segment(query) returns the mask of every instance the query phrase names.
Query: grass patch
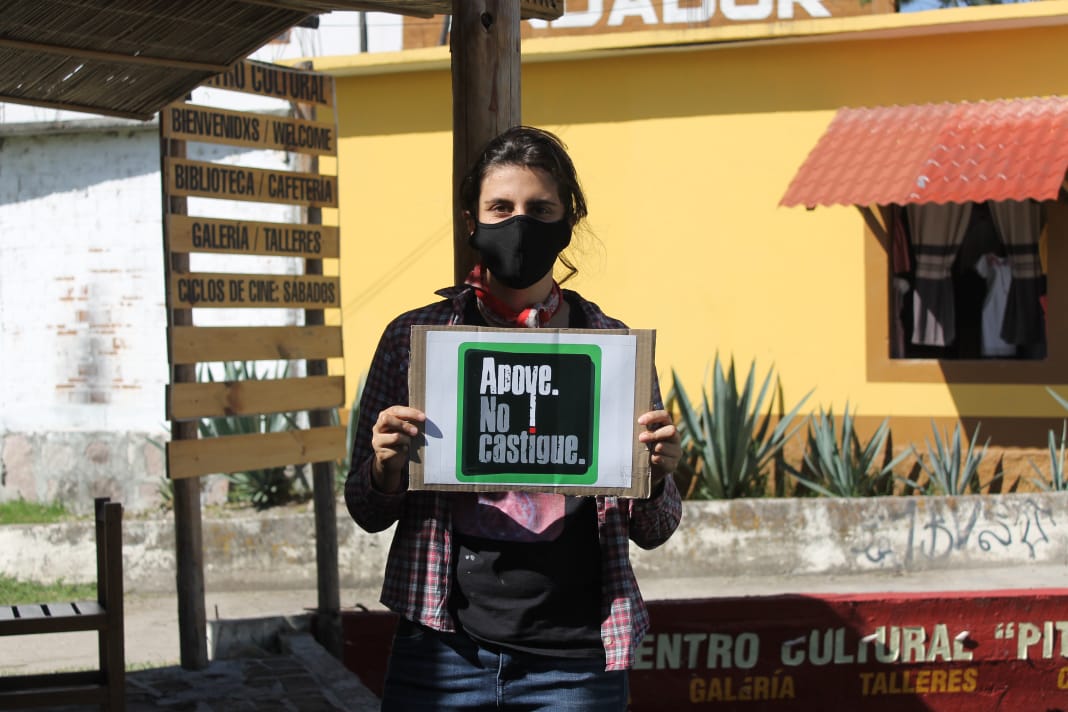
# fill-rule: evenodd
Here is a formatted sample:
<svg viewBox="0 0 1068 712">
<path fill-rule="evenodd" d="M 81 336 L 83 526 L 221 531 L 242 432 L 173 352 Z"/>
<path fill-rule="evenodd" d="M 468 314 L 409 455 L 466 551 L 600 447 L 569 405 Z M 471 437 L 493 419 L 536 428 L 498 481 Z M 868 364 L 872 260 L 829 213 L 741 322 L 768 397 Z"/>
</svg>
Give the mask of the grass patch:
<svg viewBox="0 0 1068 712">
<path fill-rule="evenodd" d="M 0 605 L 11 605 L 29 603 L 37 603 L 56 602 L 76 600 L 95 600 L 97 596 L 96 585 L 91 583 L 80 584 L 72 583 L 67 583 L 61 580 L 54 583 L 46 584 L 23 581 L 4 575 L 0 573 Z"/>
<path fill-rule="evenodd" d="M 58 522 L 70 518 L 62 503 L 40 504 L 19 499 L 4 502 L 0 502 L 0 524 L 48 524 Z"/>
</svg>

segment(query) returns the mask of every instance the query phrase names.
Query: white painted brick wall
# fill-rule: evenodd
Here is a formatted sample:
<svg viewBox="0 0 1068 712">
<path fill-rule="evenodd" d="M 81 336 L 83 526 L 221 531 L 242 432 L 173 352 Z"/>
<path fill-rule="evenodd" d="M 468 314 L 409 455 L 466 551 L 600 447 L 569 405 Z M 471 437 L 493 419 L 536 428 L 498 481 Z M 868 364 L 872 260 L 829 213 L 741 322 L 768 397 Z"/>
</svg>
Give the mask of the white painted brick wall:
<svg viewBox="0 0 1068 712">
<path fill-rule="evenodd" d="M 162 453 L 148 442 L 166 440 L 165 390 L 168 380 L 159 144 L 155 124 L 118 121 L 81 113 L 0 103 L 0 501 L 19 497 L 41 501 L 63 500 L 74 511 L 89 511 L 94 495 L 118 496 L 131 511 L 155 505 L 164 473 Z M 322 15 L 319 31 L 293 29 L 286 44 L 268 44 L 251 56 L 263 61 L 359 52 L 359 12 Z M 290 206 L 190 198 L 187 209 L 193 215 L 285 222 L 298 222 L 301 212 Z M 304 268 L 301 260 L 217 255 L 191 255 L 193 271 L 297 274 Z M 288 153 L 189 143 L 188 158 L 272 169 L 296 170 Z M 303 312 L 272 309 L 196 309 L 195 325 L 299 323 Z M 289 108 L 277 100 L 226 91 L 196 90 L 195 101 L 234 110 L 271 111 Z M 401 43 L 401 17 L 387 13 L 369 13 L 369 51 L 397 50 Z"/>
<path fill-rule="evenodd" d="M 158 142 L 154 130 L 7 138 L 0 150 L 0 391 L 0 431 L 97 430 L 159 429 L 163 421 L 162 390 L 167 378 L 158 163 Z"/>
<path fill-rule="evenodd" d="M 77 510 L 99 493 L 121 497 L 130 510 L 154 505 L 163 471 L 159 454 L 146 439 L 166 439 L 165 388 L 168 382 L 159 146 L 155 124 L 0 137 L 0 500 L 21 497 L 44 501 L 61 499 Z M 189 199 L 189 214 L 288 222 L 300 220 L 298 207 L 203 199 Z M 295 169 L 287 153 L 190 143 L 188 158 L 283 170 Z M 300 273 L 303 263 L 297 259 L 192 255 L 193 270 L 259 273 Z M 193 311 L 196 325 L 299 323 L 303 312 L 273 309 L 198 309 Z"/>
</svg>

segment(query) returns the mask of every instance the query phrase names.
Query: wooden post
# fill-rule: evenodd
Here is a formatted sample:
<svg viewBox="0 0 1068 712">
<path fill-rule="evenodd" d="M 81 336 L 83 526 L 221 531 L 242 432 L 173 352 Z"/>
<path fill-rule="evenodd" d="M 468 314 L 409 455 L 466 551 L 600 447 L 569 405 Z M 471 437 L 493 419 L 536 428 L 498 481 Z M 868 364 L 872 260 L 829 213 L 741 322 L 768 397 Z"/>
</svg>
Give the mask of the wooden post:
<svg viewBox="0 0 1068 712">
<path fill-rule="evenodd" d="M 453 14 L 451 35 L 453 104 L 454 283 L 461 284 L 475 262 L 475 252 L 468 245 L 468 235 L 458 198 L 459 187 L 463 177 L 485 143 L 506 129 L 519 124 L 521 120 L 520 71 L 520 3 L 515 0 L 453 0 Z"/>
<path fill-rule="evenodd" d="M 334 461 L 313 462 L 313 495 L 316 539 L 318 603 L 313 634 L 317 641 L 329 652 L 341 660 L 342 654 L 336 499 L 335 488 L 336 477 Z M 333 425 L 329 411 L 313 410 L 309 412 L 309 425 L 314 428 Z M 306 367 L 308 376 L 327 375 L 327 360 L 307 360 Z M 316 326 L 324 324 L 323 310 L 305 310 L 305 325 Z M 306 260 L 306 274 L 323 274 L 322 260 Z M 309 224 L 320 223 L 321 208 L 309 208 Z"/>
<path fill-rule="evenodd" d="M 340 614 L 340 594 L 335 483 L 336 478 L 334 461 L 312 463 L 317 565 L 317 579 L 318 601 L 313 634 L 318 643 L 340 661 L 343 653 Z M 324 410 L 313 410 L 308 413 L 310 427 L 332 426 L 331 412 Z M 306 360 L 306 376 L 325 376 L 329 372 L 326 359 Z M 305 326 L 321 326 L 326 322 L 323 309 L 305 309 Z M 321 259 L 305 259 L 305 275 L 323 275 L 323 263 Z M 308 207 L 307 212 L 307 224 L 322 224 L 322 209 L 317 207 Z M 302 171 L 318 173 L 319 161 L 317 156 L 302 156 L 304 164 Z M 307 119 L 316 119 L 316 109 L 294 104 L 297 115 Z"/>
<path fill-rule="evenodd" d="M 200 478 L 172 479 L 175 526 L 176 579 L 180 656 L 181 667 L 191 670 L 204 669 L 208 664 L 204 579 L 202 526 L 200 504 Z M 163 162 L 167 156 L 185 158 L 185 142 L 165 139 L 162 134 L 163 122 L 161 118 L 160 126 L 161 188 L 163 199 L 163 240 L 165 267 L 164 285 L 169 285 L 172 272 L 189 272 L 189 254 L 171 253 L 166 214 L 187 214 L 187 200 L 183 198 L 169 198 L 163 188 L 166 172 Z M 165 289 L 168 326 L 192 326 L 192 309 L 172 308 L 170 290 Z M 171 440 L 197 439 L 197 421 L 171 421 Z M 195 365 L 173 365 L 172 383 L 191 383 L 196 381 Z"/>
</svg>

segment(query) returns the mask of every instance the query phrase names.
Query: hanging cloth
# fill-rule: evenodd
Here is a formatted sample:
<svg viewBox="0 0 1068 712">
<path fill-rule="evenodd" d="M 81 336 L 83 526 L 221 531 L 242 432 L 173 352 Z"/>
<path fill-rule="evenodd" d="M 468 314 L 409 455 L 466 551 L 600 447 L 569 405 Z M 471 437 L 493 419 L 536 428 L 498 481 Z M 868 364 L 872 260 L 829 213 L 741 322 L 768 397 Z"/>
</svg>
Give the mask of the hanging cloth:
<svg viewBox="0 0 1068 712">
<path fill-rule="evenodd" d="M 967 231 L 971 213 L 971 203 L 956 204 L 910 204 L 907 208 L 915 256 L 915 282 L 913 296 L 913 324 L 912 343 L 933 346 L 945 346 L 952 343 L 956 335 L 954 299 L 951 269 L 958 250 Z"/>
<path fill-rule="evenodd" d="M 989 201 L 992 217 L 1005 245 L 1012 276 L 1001 331 L 1001 339 L 1011 344 L 1021 345 L 1042 343 L 1044 339 L 1043 315 L 1040 300 L 1042 293 L 1042 270 L 1039 252 L 1039 238 L 1041 230 L 1041 207 L 1035 200 L 1013 201 Z"/>
</svg>

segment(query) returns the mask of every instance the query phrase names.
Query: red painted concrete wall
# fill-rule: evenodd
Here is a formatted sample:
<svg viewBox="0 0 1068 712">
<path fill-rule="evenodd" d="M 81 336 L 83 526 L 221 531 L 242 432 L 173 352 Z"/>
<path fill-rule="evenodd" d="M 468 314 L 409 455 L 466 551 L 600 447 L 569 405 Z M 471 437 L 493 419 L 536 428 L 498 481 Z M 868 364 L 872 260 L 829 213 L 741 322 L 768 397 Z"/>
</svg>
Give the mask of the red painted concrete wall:
<svg viewBox="0 0 1068 712">
<path fill-rule="evenodd" d="M 962 712 L 1051 712 L 1068 708 L 1068 589 L 1020 591 L 756 597 L 649 602 L 653 626 L 640 647 L 631 677 L 632 712 L 704 708 L 735 710 L 907 711 Z M 380 612 L 344 612 L 345 664 L 379 695 L 396 616 Z"/>
</svg>

